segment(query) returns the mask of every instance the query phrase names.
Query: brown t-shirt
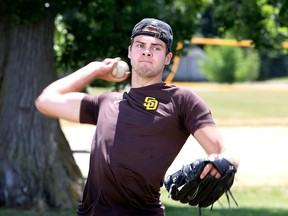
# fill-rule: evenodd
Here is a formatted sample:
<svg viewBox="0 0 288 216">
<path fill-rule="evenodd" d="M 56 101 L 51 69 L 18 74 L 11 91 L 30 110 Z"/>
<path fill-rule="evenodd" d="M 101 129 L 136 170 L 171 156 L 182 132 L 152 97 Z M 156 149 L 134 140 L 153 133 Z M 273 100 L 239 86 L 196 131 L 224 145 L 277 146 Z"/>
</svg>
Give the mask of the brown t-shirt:
<svg viewBox="0 0 288 216">
<path fill-rule="evenodd" d="M 196 130 L 207 125 L 214 125 L 210 111 L 202 100 L 194 93 L 188 89 L 160 83 L 140 88 L 131 88 L 128 93 L 109 93 L 99 96 L 86 96 L 81 103 L 80 122 L 98 125 L 92 142 L 89 173 L 85 187 L 82 201 L 79 205 L 78 215 L 101 216 L 154 215 L 161 216 L 165 215 L 163 207 L 159 199 L 164 176 L 167 170 L 177 155 L 190 134 L 194 134 Z"/>
</svg>

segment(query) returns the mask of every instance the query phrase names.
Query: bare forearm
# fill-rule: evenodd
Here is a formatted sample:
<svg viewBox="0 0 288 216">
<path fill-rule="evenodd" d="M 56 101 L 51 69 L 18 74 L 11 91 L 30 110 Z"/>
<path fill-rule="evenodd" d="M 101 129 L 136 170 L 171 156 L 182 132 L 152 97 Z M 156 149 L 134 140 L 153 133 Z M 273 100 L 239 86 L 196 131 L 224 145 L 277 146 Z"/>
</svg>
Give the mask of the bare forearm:
<svg viewBox="0 0 288 216">
<path fill-rule="evenodd" d="M 81 102 L 85 94 L 79 92 L 96 79 L 101 79 L 109 81 L 119 82 L 125 80 L 129 76 L 129 72 L 122 78 L 117 79 L 111 75 L 111 72 L 116 65 L 120 58 L 113 59 L 106 59 L 102 62 L 92 62 L 75 72 L 65 77 L 54 82 L 44 89 L 35 102 L 37 109 L 44 114 L 49 116 L 59 118 L 63 118 L 72 121 L 79 122 L 79 114 Z"/>
<path fill-rule="evenodd" d="M 45 88 L 36 100 L 35 104 L 38 110 L 42 113 L 50 117 L 63 118 L 67 120 L 77 122 L 79 121 L 80 103 L 84 96 L 84 94 L 78 92 L 86 87 L 90 83 L 97 78 L 97 64 L 92 69 L 92 62 L 86 66 L 71 74 L 54 82 Z"/>
<path fill-rule="evenodd" d="M 224 144 L 224 140 L 222 136 L 216 127 L 213 126 L 209 127 L 209 126 L 200 129 L 196 131 L 194 135 L 197 140 L 203 148 L 207 154 L 208 155 L 220 155 L 225 158 L 227 159 L 237 167 L 238 167 L 239 163 L 239 161 L 237 157 L 236 159 L 236 154 Z"/>
<path fill-rule="evenodd" d="M 45 87 L 44 91 L 51 91 L 63 94 L 71 92 L 76 92 L 80 91 L 96 79 L 100 79 L 115 82 L 120 82 L 128 78 L 129 74 L 128 72 L 124 77 L 120 78 L 116 78 L 112 76 L 111 72 L 116 65 L 120 58 L 116 58 L 114 59 L 105 59 L 104 61 L 100 62 L 92 62 L 80 69 L 64 78 L 58 80 L 51 84 L 46 88 Z"/>
<path fill-rule="evenodd" d="M 52 91 L 56 93 L 63 94 L 71 92 L 77 92 L 82 90 L 88 86 L 86 85 L 88 85 L 96 79 L 97 79 L 97 66 L 96 68 L 94 67 L 93 69 L 93 63 L 91 63 L 71 74 L 52 83 L 44 89 L 44 93 L 46 91 Z"/>
</svg>

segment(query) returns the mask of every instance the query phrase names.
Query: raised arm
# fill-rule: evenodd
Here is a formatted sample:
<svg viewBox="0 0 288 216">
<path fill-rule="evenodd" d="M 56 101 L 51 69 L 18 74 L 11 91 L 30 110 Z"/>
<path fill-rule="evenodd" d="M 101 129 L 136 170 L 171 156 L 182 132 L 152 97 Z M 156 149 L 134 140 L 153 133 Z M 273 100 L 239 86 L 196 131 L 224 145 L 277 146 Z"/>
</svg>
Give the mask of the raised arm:
<svg viewBox="0 0 288 216">
<path fill-rule="evenodd" d="M 101 62 L 92 62 L 82 68 L 71 74 L 54 82 L 45 88 L 35 101 L 35 105 L 40 112 L 46 115 L 51 117 L 60 118 L 75 122 L 79 122 L 79 115 L 81 102 L 85 94 L 79 92 L 96 79 L 101 79 L 116 82 L 120 82 L 126 79 L 130 75 L 126 72 L 126 76 L 122 78 L 116 78 L 111 75 L 111 72 L 116 65 L 120 58 L 116 58 L 114 59 L 106 59 Z"/>
</svg>

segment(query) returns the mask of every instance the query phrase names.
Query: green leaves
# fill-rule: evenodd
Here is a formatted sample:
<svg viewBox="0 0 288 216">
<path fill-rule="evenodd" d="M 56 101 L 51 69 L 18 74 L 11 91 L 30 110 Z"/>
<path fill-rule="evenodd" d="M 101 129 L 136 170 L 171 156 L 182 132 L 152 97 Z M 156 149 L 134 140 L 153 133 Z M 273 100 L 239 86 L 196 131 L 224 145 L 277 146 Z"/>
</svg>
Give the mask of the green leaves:
<svg viewBox="0 0 288 216">
<path fill-rule="evenodd" d="M 253 81 L 257 79 L 259 75 L 259 70 L 260 64 L 259 57 L 256 51 L 251 48 L 245 48 L 226 46 L 205 46 L 206 56 L 205 61 L 200 61 L 201 68 L 201 72 L 208 80 L 213 82 L 228 83 L 249 81 Z"/>
<path fill-rule="evenodd" d="M 248 1 L 240 0 L 231 1 L 219 0 L 215 0 L 212 6 L 215 27 L 220 37 L 222 35 L 227 31 L 232 32 L 235 38 L 239 39 L 249 39 L 254 41 L 256 48 L 260 49 L 271 48 L 281 48 L 282 44 L 288 37 L 288 5 L 287 1 L 279 0 L 267 1 L 269 0 L 252 0 Z"/>
<path fill-rule="evenodd" d="M 12 0 L 14 1 L 6 0 L 1 0 L 0 15 L 0 19 L 5 18 L 3 17 L 8 17 L 12 20 L 15 25 L 26 24 L 26 23 L 35 22 L 44 17 L 48 13 L 54 17 L 57 13 L 61 13 L 68 8 L 72 7 L 79 4 L 78 1 L 60 0 L 62 1 L 54 0 Z"/>
</svg>

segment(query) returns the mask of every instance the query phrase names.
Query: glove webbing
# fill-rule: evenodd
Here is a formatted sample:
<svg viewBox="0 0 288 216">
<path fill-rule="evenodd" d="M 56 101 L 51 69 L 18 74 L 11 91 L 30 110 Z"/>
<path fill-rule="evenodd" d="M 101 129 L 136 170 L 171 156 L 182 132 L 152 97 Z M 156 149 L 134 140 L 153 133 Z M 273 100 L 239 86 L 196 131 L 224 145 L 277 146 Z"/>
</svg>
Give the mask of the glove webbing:
<svg viewBox="0 0 288 216">
<path fill-rule="evenodd" d="M 230 190 L 230 189 L 227 188 L 226 192 L 225 190 L 225 193 L 229 207 L 229 210 L 231 206 L 230 197 L 232 198 L 237 207 L 239 206 L 238 203 Z M 182 176 L 178 174 L 182 173 L 182 170 L 177 171 L 179 172 L 173 173 L 175 174 L 170 177 L 172 178 L 176 176 L 181 176 L 180 180 L 178 177 L 177 181 L 178 179 L 178 185 L 182 185 L 184 184 L 183 180 L 184 180 L 183 176 Z M 198 191 L 200 186 L 198 186 L 198 187 L 195 191 L 193 195 L 192 199 L 197 196 Z M 202 216 L 202 207 L 198 207 L 198 215 L 201 216 Z M 168 193 L 168 197 L 170 197 L 173 189 L 173 186 L 171 186 Z M 213 209 L 214 202 L 211 206 L 210 211 L 214 210 Z M 220 202 L 219 199 L 218 202 Z"/>
<path fill-rule="evenodd" d="M 225 193 L 229 207 L 229 209 L 231 208 L 230 195 L 237 207 L 239 206 L 238 203 L 230 190 L 231 189 L 227 189 L 227 191 Z M 200 207 L 198 207 L 198 216 L 202 216 L 202 208 Z M 211 206 L 210 211 L 211 211 L 213 210 L 214 202 Z"/>
</svg>

